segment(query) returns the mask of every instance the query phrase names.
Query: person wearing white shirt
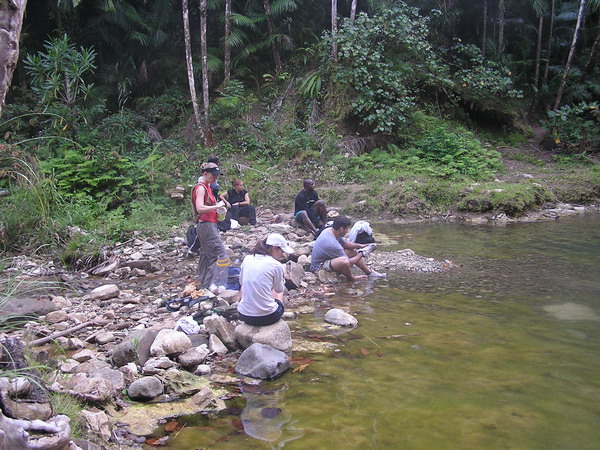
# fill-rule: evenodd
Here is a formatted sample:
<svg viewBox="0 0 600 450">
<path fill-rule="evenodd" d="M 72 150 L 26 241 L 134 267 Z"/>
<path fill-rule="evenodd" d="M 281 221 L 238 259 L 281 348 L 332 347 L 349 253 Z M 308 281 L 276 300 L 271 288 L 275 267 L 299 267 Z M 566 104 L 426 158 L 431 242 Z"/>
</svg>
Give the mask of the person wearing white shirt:
<svg viewBox="0 0 600 450">
<path fill-rule="evenodd" d="M 241 292 L 241 300 L 237 307 L 241 320 L 251 326 L 264 326 L 274 324 L 280 319 L 284 312 L 283 299 L 283 294 L 285 286 L 283 265 L 278 261 L 285 253 L 293 253 L 293 249 L 281 234 L 271 232 L 266 239 L 258 242 L 253 253 L 245 257 L 242 264 L 240 276 Z"/>
</svg>

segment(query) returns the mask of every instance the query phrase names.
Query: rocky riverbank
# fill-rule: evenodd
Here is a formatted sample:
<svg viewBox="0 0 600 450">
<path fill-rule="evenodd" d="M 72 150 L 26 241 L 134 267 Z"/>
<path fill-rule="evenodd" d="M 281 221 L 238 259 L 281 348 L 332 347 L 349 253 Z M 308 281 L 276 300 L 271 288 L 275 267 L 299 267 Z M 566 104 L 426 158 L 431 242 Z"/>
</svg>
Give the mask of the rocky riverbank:
<svg viewBox="0 0 600 450">
<path fill-rule="evenodd" d="M 327 298 L 335 293 L 339 280 L 327 273 L 313 274 L 306 270 L 310 262 L 312 239 L 306 231 L 290 226 L 290 216 L 261 209 L 256 227 L 244 227 L 222 234 L 230 257 L 236 266 L 268 232 L 281 232 L 294 245 L 295 251 L 286 265 L 287 304 L 283 324 L 266 336 L 238 327 L 235 319 L 209 313 L 230 311 L 240 297 L 238 291 L 225 291 L 216 296 L 194 289 L 195 258 L 188 257 L 182 229 L 174 230 L 170 238 L 160 239 L 139 236 L 106 250 L 107 258 L 103 264 L 88 271 L 69 272 L 55 263 L 22 256 L 14 258 L 4 274 L 19 284 L 1 313 L 35 314 L 39 317 L 1 335 L 0 342 L 27 342 L 27 352 L 50 368 L 42 378 L 50 391 L 79 398 L 87 405 L 80 417 L 91 440 L 107 448 L 140 447 L 159 424 L 179 415 L 224 408 L 224 400 L 235 394 L 226 387 L 238 383 L 242 376 L 234 374 L 243 348 L 266 342 L 286 354 L 329 351 L 336 346 L 335 341 L 312 339 L 296 320 L 304 314 L 318 314 L 324 318 L 322 331 L 331 335 L 342 326 L 356 326 L 350 311 L 329 311 Z M 393 252 L 376 251 L 369 258 L 369 263 L 378 271 L 440 272 L 452 268 L 452 261 L 438 261 L 406 249 Z M 15 417 L 50 421 L 53 413 L 47 402 L 34 399 L 24 409 L 22 400 L 33 387 L 25 380 L 2 387 L 2 402 L 11 406 Z M 174 312 L 164 307 L 172 300 L 183 297 L 192 299 L 205 296 L 209 298 Z M 181 319 L 192 316 L 208 316 L 194 333 L 186 334 Z M 563 207 L 558 210 L 539 214 L 537 221 L 583 211 Z M 44 290 L 23 292 L 31 282 Z M 356 282 L 350 287 L 360 293 L 365 282 Z M 8 371 L 8 354 L 4 351 L 4 369 Z M 248 383 L 260 382 L 254 378 L 242 377 Z M 86 444 L 76 440 L 83 449 Z"/>
</svg>

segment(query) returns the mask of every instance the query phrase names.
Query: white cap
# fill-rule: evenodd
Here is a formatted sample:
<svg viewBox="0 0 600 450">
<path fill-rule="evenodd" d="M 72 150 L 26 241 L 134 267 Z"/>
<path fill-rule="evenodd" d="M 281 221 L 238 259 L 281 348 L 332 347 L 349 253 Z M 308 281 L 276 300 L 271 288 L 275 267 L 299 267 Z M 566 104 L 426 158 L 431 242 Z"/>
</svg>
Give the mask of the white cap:
<svg viewBox="0 0 600 450">
<path fill-rule="evenodd" d="M 281 234 L 277 233 L 272 233 L 267 236 L 266 243 L 267 245 L 276 246 L 282 249 L 286 253 L 290 254 L 294 252 L 293 248 L 289 246 L 289 244 Z"/>
</svg>

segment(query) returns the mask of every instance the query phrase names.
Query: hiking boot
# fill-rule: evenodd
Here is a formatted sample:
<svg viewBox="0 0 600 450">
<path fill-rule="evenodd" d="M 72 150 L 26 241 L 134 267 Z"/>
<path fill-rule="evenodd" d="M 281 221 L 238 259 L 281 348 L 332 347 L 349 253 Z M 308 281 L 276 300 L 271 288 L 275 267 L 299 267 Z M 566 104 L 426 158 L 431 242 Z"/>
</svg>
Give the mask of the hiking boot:
<svg viewBox="0 0 600 450">
<path fill-rule="evenodd" d="M 376 244 L 372 243 L 370 244 L 369 244 L 365 247 L 361 248 L 357 250 L 356 249 L 357 253 L 362 253 L 365 258 L 371 253 L 376 250 L 377 246 Z"/>
<path fill-rule="evenodd" d="M 188 258 L 190 258 L 198 256 L 200 254 L 196 251 L 193 251 L 189 249 L 188 250 L 186 256 Z"/>
<path fill-rule="evenodd" d="M 387 276 L 386 273 L 381 273 L 374 270 L 372 270 L 368 277 L 372 279 L 375 278 L 383 278 Z"/>
</svg>

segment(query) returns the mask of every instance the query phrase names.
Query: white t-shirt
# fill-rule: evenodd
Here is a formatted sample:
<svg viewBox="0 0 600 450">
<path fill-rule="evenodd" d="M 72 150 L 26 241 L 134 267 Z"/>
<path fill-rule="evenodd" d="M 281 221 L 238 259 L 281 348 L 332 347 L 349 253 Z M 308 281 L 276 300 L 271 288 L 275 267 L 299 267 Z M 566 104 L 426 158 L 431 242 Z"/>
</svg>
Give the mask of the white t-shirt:
<svg viewBox="0 0 600 450">
<path fill-rule="evenodd" d="M 243 315 L 255 317 L 265 316 L 276 311 L 278 306 L 272 295 L 272 289 L 276 292 L 283 292 L 284 288 L 284 276 L 283 265 L 269 255 L 249 255 L 244 258 L 241 268 L 240 281 L 242 292 L 242 299 L 238 305 L 237 309 Z"/>
</svg>

